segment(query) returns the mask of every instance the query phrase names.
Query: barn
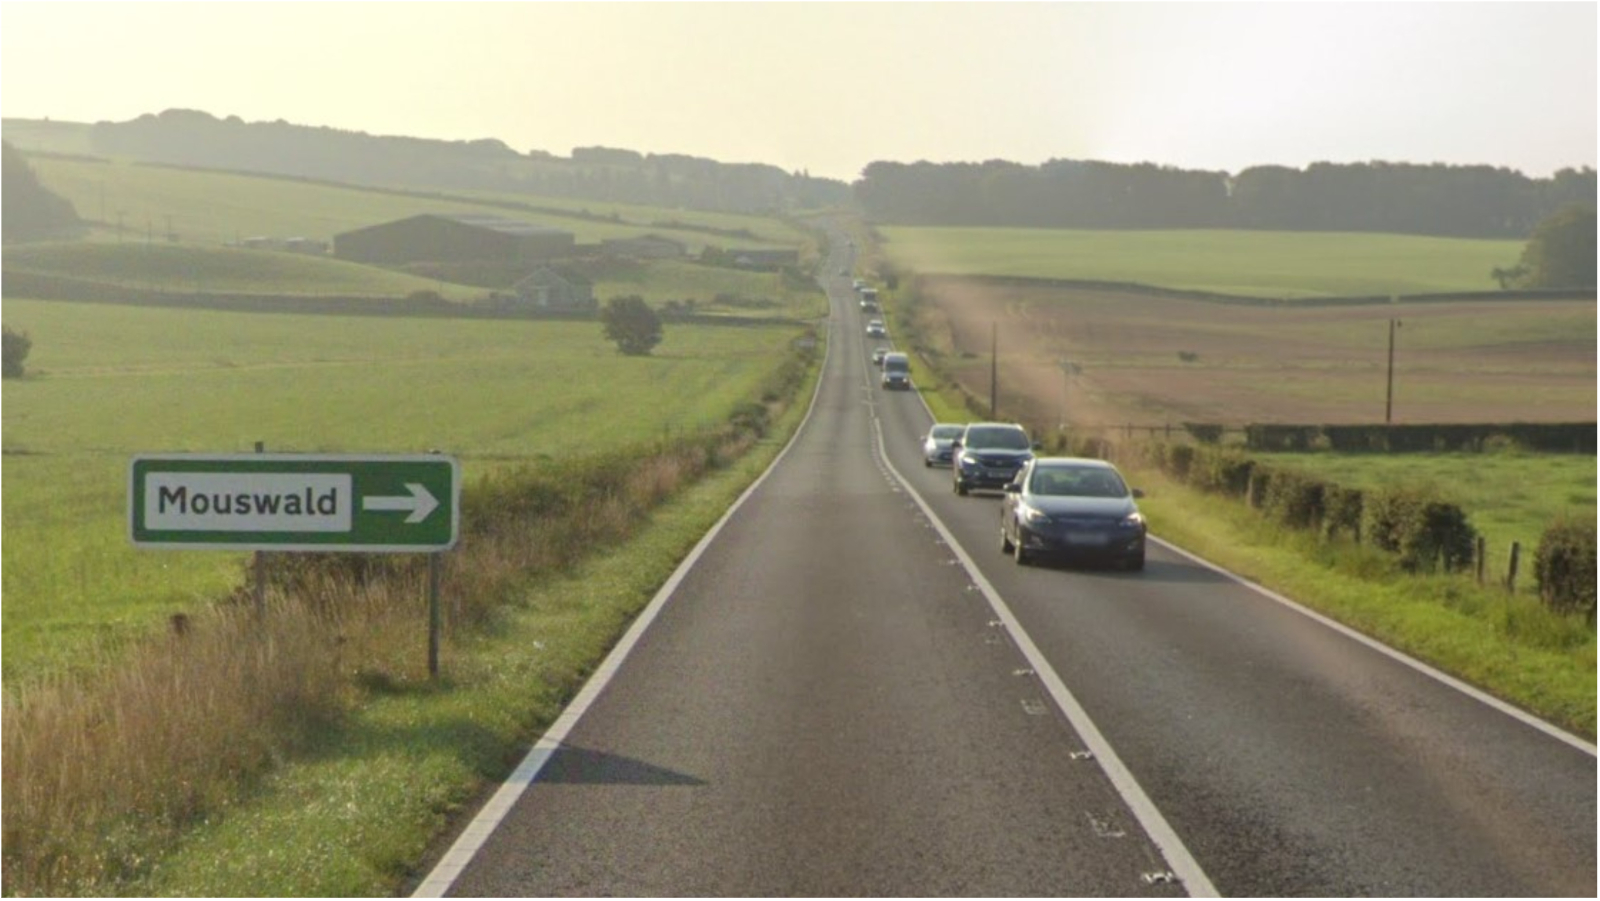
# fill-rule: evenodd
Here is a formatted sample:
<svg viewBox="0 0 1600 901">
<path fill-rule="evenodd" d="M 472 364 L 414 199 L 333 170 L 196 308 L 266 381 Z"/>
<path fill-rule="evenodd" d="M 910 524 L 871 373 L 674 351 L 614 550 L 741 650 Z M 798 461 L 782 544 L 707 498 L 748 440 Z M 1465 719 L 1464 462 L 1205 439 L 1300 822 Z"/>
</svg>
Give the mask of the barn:
<svg viewBox="0 0 1600 901">
<path fill-rule="evenodd" d="M 487 214 L 429 213 L 338 234 L 333 239 L 335 257 L 356 262 L 390 265 L 424 262 L 470 262 L 485 261 L 507 263 L 540 261 L 572 254 L 576 239 L 572 233 L 532 223 Z"/>
</svg>

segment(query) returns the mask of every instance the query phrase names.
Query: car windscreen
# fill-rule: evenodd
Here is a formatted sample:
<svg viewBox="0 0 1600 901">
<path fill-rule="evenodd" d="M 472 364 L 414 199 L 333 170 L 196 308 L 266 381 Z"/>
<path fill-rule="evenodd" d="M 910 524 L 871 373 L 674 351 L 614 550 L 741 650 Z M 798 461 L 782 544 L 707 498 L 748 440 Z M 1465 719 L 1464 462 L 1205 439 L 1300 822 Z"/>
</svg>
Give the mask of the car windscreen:
<svg viewBox="0 0 1600 901">
<path fill-rule="evenodd" d="M 1117 498 L 1128 496 L 1129 492 L 1125 484 L 1115 471 L 1099 467 L 1036 467 L 1029 480 L 1028 490 L 1035 495 Z"/>
<path fill-rule="evenodd" d="M 952 439 L 960 437 L 965 428 L 961 426 L 935 426 L 932 431 L 932 437 L 939 439 Z"/>
<path fill-rule="evenodd" d="M 993 427 L 994 428 L 974 427 L 967 429 L 963 443 L 965 447 L 976 448 L 1006 450 L 1029 450 L 1031 446 L 1026 434 L 1020 429 Z"/>
</svg>

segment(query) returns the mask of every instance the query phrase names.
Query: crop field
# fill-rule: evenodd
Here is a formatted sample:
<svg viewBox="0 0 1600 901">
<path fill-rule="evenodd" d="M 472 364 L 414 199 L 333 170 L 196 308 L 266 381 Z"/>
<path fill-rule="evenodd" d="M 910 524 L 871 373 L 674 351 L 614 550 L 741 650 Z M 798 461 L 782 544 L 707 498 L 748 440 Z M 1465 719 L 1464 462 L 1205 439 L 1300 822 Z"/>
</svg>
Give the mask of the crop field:
<svg viewBox="0 0 1600 901">
<path fill-rule="evenodd" d="M 942 356 L 946 375 L 980 398 L 989 395 L 991 329 L 997 327 L 1002 415 L 1042 424 L 1073 423 L 1084 426 L 1159 425 L 1188 421 L 1240 425 L 1252 422 L 1383 423 L 1387 398 L 1389 320 L 1397 319 L 1392 421 L 1404 423 L 1593 421 L 1596 407 L 1596 307 L 1593 301 L 1494 301 L 1326 306 L 1252 306 L 1063 287 L 998 285 L 978 278 L 931 281 L 912 312 L 915 341 Z"/>
<path fill-rule="evenodd" d="M 1292 298 L 1412 294 L 1496 290 L 1491 269 L 1516 263 L 1523 249 L 1522 242 L 1378 234 L 1273 232 L 1232 230 L 1106 231 L 1034 229 L 886 227 L 884 251 L 897 265 L 927 274 L 1027 276 L 1038 278 L 1126 282 L 1255 297 Z"/>
<path fill-rule="evenodd" d="M 766 218 L 635 207 L 613 210 L 612 206 L 516 194 L 478 195 L 483 201 L 433 199 L 409 194 L 194 169 L 179 169 L 112 161 L 32 157 L 28 160 L 44 186 L 71 201 L 81 218 L 105 224 L 98 237 L 113 241 L 160 243 L 173 233 L 181 244 L 222 245 L 254 236 L 299 237 L 328 241 L 337 233 L 425 213 L 478 213 L 545 224 L 574 233 L 579 244 L 652 233 L 681 240 L 695 254 L 705 246 L 793 246 L 804 242 L 805 237 Z M 617 212 L 617 221 L 602 221 L 506 209 L 496 201 L 587 211 L 604 216 Z M 676 230 L 652 224 L 672 220 L 721 229 L 748 229 L 756 238 L 734 239 L 691 230 Z M 115 231 L 121 217 L 122 235 Z"/>
<path fill-rule="evenodd" d="M 724 421 L 736 405 L 752 398 L 783 357 L 798 328 L 668 325 L 664 341 L 649 358 L 623 357 L 603 338 L 597 323 L 502 321 L 277 315 L 96 305 L 6 298 L 5 323 L 32 335 L 28 378 L 3 383 L 4 496 L 4 678 L 10 680 L 92 663 L 97 640 L 122 636 L 223 596 L 241 581 L 242 554 L 135 551 L 125 535 L 128 459 L 140 452 L 249 452 L 256 441 L 281 452 L 398 453 L 440 449 L 463 459 L 467 482 L 499 465 L 624 447 Z"/>
</svg>

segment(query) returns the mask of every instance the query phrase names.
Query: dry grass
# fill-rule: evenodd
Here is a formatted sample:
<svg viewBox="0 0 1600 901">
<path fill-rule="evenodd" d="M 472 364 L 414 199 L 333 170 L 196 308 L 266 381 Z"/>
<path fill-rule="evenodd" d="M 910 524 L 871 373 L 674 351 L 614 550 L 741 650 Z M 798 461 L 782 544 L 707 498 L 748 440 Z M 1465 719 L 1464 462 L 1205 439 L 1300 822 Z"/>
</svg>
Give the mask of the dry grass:
<svg viewBox="0 0 1600 901">
<path fill-rule="evenodd" d="M 314 751 L 321 731 L 369 694 L 427 683 L 425 655 L 419 652 L 426 629 L 426 558 L 347 555 L 276 555 L 271 558 L 267 614 L 258 619 L 244 589 L 156 641 L 127 650 L 99 678 L 55 681 L 4 697 L 4 890 L 7 895 L 114 894 L 190 830 L 247 796 L 252 782 L 294 755 Z M 658 504 L 701 475 L 748 450 L 758 436 L 749 429 L 725 428 L 628 453 L 498 474 L 470 486 L 463 499 L 463 541 L 446 559 L 442 593 L 447 602 L 444 654 L 453 639 L 489 625 L 520 584 L 537 574 L 566 568 L 589 551 L 626 539 Z"/>
</svg>

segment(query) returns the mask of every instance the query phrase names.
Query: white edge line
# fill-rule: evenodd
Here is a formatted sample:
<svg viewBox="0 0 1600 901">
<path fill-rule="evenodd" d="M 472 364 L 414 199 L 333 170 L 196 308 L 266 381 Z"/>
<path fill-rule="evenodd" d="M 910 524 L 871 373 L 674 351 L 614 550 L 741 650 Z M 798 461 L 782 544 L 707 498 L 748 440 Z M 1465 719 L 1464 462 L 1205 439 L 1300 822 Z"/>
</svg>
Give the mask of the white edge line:
<svg viewBox="0 0 1600 901">
<path fill-rule="evenodd" d="M 1228 570 L 1191 552 L 1151 534 L 1148 538 L 1163 547 L 1348 637 L 1412 669 L 1593 757 L 1598 755 L 1596 745 L 1440 670 L 1244 577 Z M 931 422 L 938 422 L 925 398 L 917 392 Z"/>
<path fill-rule="evenodd" d="M 1218 892 L 1175 832 L 1118 756 L 994 588 L 983 575 L 973 560 L 920 494 L 889 461 L 880 421 L 874 419 L 878 440 L 877 447 L 881 461 L 914 499 L 990 604 L 1058 707 L 1081 737 L 1099 765 L 1191 897 L 1219 897 Z"/>
<path fill-rule="evenodd" d="M 1151 540 L 1207 569 L 1220 574 L 1268 598 L 1492 708 L 1592 756 L 1596 756 L 1596 746 L 1562 729 L 1475 687 L 1331 618 L 1177 546 L 1151 535 Z"/>
<path fill-rule="evenodd" d="M 412 897 L 429 898 L 443 897 L 561 745 L 569 733 L 608 684 L 680 584 L 727 523 L 768 478 L 798 440 L 815 411 L 825 378 L 834 343 L 830 296 L 829 334 L 814 390 L 806 415 L 772 463 L 739 497 L 691 550 L 572 700 L 412 893 Z"/>
</svg>

